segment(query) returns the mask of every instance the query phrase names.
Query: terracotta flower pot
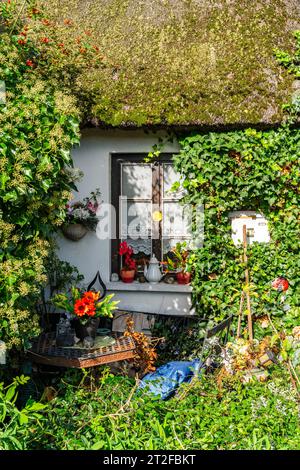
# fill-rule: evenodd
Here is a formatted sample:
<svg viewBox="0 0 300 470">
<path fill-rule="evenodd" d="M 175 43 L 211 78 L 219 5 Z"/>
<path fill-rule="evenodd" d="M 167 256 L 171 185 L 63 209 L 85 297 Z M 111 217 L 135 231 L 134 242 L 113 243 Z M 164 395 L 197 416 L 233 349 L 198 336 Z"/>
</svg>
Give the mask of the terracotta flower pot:
<svg viewBox="0 0 300 470">
<path fill-rule="evenodd" d="M 70 240 L 75 241 L 77 241 L 84 237 L 88 231 L 88 230 L 84 225 L 80 224 L 72 224 L 68 225 L 63 225 L 62 230 L 64 236 Z"/>
<path fill-rule="evenodd" d="M 191 273 L 189 272 L 178 272 L 177 274 L 176 272 L 176 277 L 178 284 L 185 285 L 190 283 L 191 279 Z"/>
<path fill-rule="evenodd" d="M 126 283 L 132 283 L 134 279 L 136 270 L 127 270 L 123 268 L 120 272 L 120 276 L 123 282 Z"/>
<path fill-rule="evenodd" d="M 79 319 L 75 319 L 73 324 L 74 324 L 75 331 L 77 338 L 78 338 L 82 341 L 88 336 L 94 339 L 95 339 L 100 320 L 100 318 L 91 318 L 84 325 Z"/>
</svg>

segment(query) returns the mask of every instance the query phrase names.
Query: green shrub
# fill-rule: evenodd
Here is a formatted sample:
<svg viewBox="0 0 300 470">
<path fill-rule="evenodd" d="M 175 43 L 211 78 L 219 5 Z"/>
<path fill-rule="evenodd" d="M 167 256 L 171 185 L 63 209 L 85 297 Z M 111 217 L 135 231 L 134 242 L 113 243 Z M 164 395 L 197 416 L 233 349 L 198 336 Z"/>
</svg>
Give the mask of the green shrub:
<svg viewBox="0 0 300 470">
<path fill-rule="evenodd" d="M 16 402 L 18 395 L 18 387 L 24 385 L 28 382 L 29 377 L 20 376 L 15 378 L 12 384 L 6 386 L 2 383 L 0 383 L 0 450 L 25 450 L 27 446 L 27 443 L 35 432 L 37 426 L 39 426 L 42 418 L 41 411 L 45 409 L 45 405 L 29 400 L 23 409 L 17 409 Z"/>
<path fill-rule="evenodd" d="M 244 275 L 245 267 L 242 261 L 243 246 L 235 246 L 231 238 L 231 229 L 229 213 L 236 210 L 251 210 L 261 213 L 267 218 L 271 237 L 271 243 L 254 243 L 248 247 L 253 315 L 258 318 L 268 312 L 272 314 L 279 328 L 296 325 L 299 320 L 300 283 L 299 270 L 300 263 L 299 246 L 300 229 L 299 224 L 300 209 L 299 190 L 299 172 L 300 134 L 298 130 L 285 125 L 278 129 L 263 132 L 252 129 L 223 133 L 195 134 L 181 139 L 181 152 L 174 157 L 175 167 L 183 176 L 183 185 L 186 191 L 185 202 L 194 205 L 204 205 L 205 215 L 204 246 L 193 253 L 191 259 L 195 273 L 193 280 L 193 297 L 201 317 L 205 316 L 217 320 L 238 312 L 241 292 L 245 281 Z M 271 288 L 271 282 L 279 276 L 285 276 L 291 283 L 284 302 L 291 307 L 288 315 L 289 325 L 285 324 L 286 314 L 282 309 L 281 296 Z"/>
<path fill-rule="evenodd" d="M 300 434 L 297 399 L 293 390 L 283 372 L 275 370 L 272 380 L 267 383 L 256 383 L 244 385 L 234 378 L 226 382 L 221 390 L 216 386 L 215 377 L 205 377 L 192 386 L 183 386 L 179 395 L 167 401 L 160 401 L 137 393 L 132 396 L 133 380 L 119 376 L 113 376 L 106 372 L 97 380 L 85 387 L 78 372 L 69 374 L 63 379 L 58 396 L 52 401 L 43 426 L 43 432 L 38 432 L 32 444 L 33 448 L 46 449 L 95 449 L 118 450 L 143 449 L 147 450 L 206 449 L 299 449 Z"/>
<path fill-rule="evenodd" d="M 0 339 L 5 341 L 8 349 L 25 345 L 31 337 L 38 333 L 38 319 L 34 308 L 40 294 L 40 287 L 46 283 L 45 262 L 49 248 L 48 240 L 65 219 L 65 208 L 72 190 L 76 189 L 71 176 L 73 163 L 70 153 L 73 146 L 79 143 L 79 121 L 80 117 L 78 89 L 70 88 L 70 82 L 75 81 L 78 71 L 90 66 L 90 62 L 83 58 L 78 45 L 69 31 L 73 30 L 67 23 L 54 28 L 46 14 L 31 2 L 0 2 L 1 31 L 0 38 L 0 80 L 6 84 L 6 99 L 0 103 L 0 286 Z M 59 45 L 65 41 L 64 49 Z"/>
</svg>

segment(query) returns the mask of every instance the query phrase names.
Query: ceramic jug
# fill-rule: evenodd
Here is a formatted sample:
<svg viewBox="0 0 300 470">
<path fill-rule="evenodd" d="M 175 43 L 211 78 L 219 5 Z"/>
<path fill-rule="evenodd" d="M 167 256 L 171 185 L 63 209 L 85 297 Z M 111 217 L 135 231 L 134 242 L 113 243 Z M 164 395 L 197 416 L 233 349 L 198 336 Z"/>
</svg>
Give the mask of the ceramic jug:
<svg viewBox="0 0 300 470">
<path fill-rule="evenodd" d="M 149 263 L 149 267 L 145 266 L 144 271 L 144 275 L 148 282 L 155 284 L 159 282 L 162 279 L 163 275 L 161 271 L 161 265 L 160 263 L 155 256 L 153 254 Z"/>
</svg>

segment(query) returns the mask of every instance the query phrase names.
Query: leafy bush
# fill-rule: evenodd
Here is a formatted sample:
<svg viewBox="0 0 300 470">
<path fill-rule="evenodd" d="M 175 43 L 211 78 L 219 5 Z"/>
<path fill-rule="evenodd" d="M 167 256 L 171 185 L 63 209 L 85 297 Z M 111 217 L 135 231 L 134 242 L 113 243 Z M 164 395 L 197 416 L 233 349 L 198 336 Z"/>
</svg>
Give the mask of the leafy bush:
<svg viewBox="0 0 300 470">
<path fill-rule="evenodd" d="M 38 317 L 34 313 L 34 306 L 40 294 L 40 288 L 46 281 L 44 262 L 47 256 L 51 233 L 64 222 L 66 204 L 69 200 L 71 190 L 76 189 L 70 174 L 73 165 L 70 150 L 74 145 L 79 143 L 79 96 L 75 95 L 78 90 L 68 88 L 71 80 L 75 81 L 78 70 L 90 65 L 83 58 L 77 43 L 69 32 L 74 27 L 64 22 L 58 27 L 53 25 L 42 10 L 32 3 L 15 1 L 0 3 L 1 28 L 0 43 L 0 80 L 6 84 L 6 100 L 0 103 L 0 273 L 0 339 L 5 341 L 8 349 L 26 344 L 27 340 L 38 333 Z M 62 38 L 66 45 L 61 48 Z"/>
<path fill-rule="evenodd" d="M 252 129 L 223 133 L 195 134 L 181 139 L 181 151 L 174 158 L 176 168 L 184 177 L 183 185 L 186 191 L 185 202 L 193 205 L 204 204 L 205 212 L 205 221 L 204 246 L 192 254 L 191 258 L 194 269 L 193 288 L 194 301 L 201 315 L 217 320 L 238 312 L 241 292 L 245 282 L 244 277 L 245 266 L 242 260 L 242 246 L 235 247 L 231 238 L 231 227 L 228 215 L 230 211 L 247 209 L 262 213 L 268 220 L 271 237 L 271 243 L 253 243 L 248 249 L 253 313 L 256 318 L 263 316 L 267 311 L 274 316 L 279 328 L 285 326 L 286 314 L 277 292 L 271 289 L 271 281 L 281 275 L 289 279 L 290 287 L 286 295 L 285 303 L 289 305 L 289 326 L 296 325 L 299 319 L 300 282 L 299 271 L 300 262 L 299 247 L 299 173 L 300 134 L 298 130 L 285 125 L 278 129 L 263 132 Z"/>
<path fill-rule="evenodd" d="M 16 407 L 16 402 L 18 395 L 18 386 L 27 384 L 29 377 L 20 376 L 15 378 L 12 384 L 5 387 L 3 383 L 0 383 L 0 450 L 25 450 L 27 442 L 31 440 L 31 436 L 35 431 L 35 426 L 39 425 L 42 416 L 40 412 L 45 409 L 45 405 L 29 400 L 24 408 L 20 410 Z"/>
<path fill-rule="evenodd" d="M 106 370 L 99 378 L 84 386 L 84 381 L 79 372 L 69 372 L 62 381 L 58 397 L 52 401 L 41 431 L 36 434 L 31 446 L 35 449 L 96 449 L 119 450 L 142 449 L 150 450 L 159 449 L 173 450 L 184 449 L 299 449 L 300 434 L 297 398 L 285 375 L 277 369 L 269 382 L 244 385 L 235 379 L 231 379 L 218 388 L 214 377 L 205 377 L 196 383 L 181 387 L 179 395 L 165 402 L 134 393 L 133 380 L 119 376 L 113 376 Z"/>
</svg>

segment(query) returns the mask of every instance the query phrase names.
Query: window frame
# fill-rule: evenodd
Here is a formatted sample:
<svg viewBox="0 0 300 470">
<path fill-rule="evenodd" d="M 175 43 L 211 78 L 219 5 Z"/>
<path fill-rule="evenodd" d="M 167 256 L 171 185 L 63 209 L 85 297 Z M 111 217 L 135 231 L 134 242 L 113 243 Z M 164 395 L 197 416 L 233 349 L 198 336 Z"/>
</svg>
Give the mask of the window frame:
<svg viewBox="0 0 300 470">
<path fill-rule="evenodd" d="M 114 153 L 111 157 L 111 173 L 110 177 L 111 197 L 111 202 L 115 210 L 116 218 L 116 238 L 111 239 L 111 273 L 119 273 L 121 266 L 121 258 L 118 254 L 118 249 L 121 239 L 120 237 L 121 233 L 120 228 L 121 212 L 120 201 L 122 185 L 122 175 L 121 173 L 122 163 L 145 163 L 146 153 Z M 163 202 L 168 200 L 178 202 L 179 199 L 174 198 L 172 199 L 164 198 L 163 191 L 163 164 L 173 164 L 173 160 L 174 152 L 172 153 L 162 153 L 156 160 L 149 162 L 152 166 L 152 204 L 157 204 L 163 213 Z M 152 240 L 152 252 L 160 262 L 162 260 L 163 252 L 162 222 L 156 222 L 152 220 L 152 230 L 158 231 L 159 238 Z M 177 236 L 178 239 L 186 240 L 185 236 Z M 135 200 L 128 197 L 129 202 Z"/>
</svg>

